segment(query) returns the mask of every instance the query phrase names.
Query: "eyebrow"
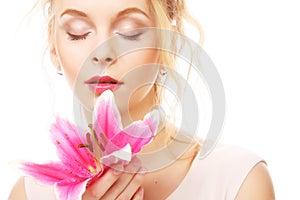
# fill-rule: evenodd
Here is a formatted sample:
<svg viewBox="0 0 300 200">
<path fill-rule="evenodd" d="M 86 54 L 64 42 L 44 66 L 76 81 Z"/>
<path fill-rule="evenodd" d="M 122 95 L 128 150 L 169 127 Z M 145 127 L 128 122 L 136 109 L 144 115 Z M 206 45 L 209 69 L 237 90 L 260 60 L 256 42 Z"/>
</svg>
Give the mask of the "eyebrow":
<svg viewBox="0 0 300 200">
<path fill-rule="evenodd" d="M 129 7 L 131 8 L 128 8 L 119 12 L 117 15 L 117 19 L 118 18 L 125 15 L 133 13 L 137 13 L 141 14 L 145 16 L 149 19 L 151 18 L 142 10 L 138 8 L 133 7 Z"/>
<path fill-rule="evenodd" d="M 149 19 L 151 18 L 145 13 L 145 12 L 140 9 L 133 7 L 129 7 L 131 8 L 128 8 L 124 10 L 123 10 L 118 13 L 116 18 L 118 18 L 125 15 L 133 13 L 138 13 L 143 15 Z M 61 17 L 66 14 L 73 15 L 73 16 L 77 16 L 88 17 L 87 14 L 81 11 L 74 9 L 67 9 L 59 16 Z"/>
<path fill-rule="evenodd" d="M 87 14 L 81 11 L 73 9 L 67 9 L 59 16 L 61 17 L 66 14 L 73 15 L 74 16 L 78 16 L 87 17 Z"/>
</svg>

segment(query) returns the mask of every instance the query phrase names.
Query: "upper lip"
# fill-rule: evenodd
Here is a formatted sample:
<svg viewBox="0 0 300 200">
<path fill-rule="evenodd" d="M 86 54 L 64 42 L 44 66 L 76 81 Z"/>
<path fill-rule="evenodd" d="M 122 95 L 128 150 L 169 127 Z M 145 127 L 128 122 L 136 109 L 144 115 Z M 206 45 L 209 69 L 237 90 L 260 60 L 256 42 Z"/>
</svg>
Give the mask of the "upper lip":
<svg viewBox="0 0 300 200">
<path fill-rule="evenodd" d="M 94 76 L 88 80 L 84 82 L 87 84 L 102 84 L 100 83 L 105 84 L 119 84 L 123 83 L 109 76 L 101 76 L 98 75 Z"/>
</svg>

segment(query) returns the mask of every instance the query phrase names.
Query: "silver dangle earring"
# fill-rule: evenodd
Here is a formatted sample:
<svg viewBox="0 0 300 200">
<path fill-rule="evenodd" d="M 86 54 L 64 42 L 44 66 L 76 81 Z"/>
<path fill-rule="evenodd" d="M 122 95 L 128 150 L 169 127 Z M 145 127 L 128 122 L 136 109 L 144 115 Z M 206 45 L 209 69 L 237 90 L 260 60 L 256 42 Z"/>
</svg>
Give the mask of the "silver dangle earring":
<svg viewBox="0 0 300 200">
<path fill-rule="evenodd" d="M 60 67 L 57 69 L 57 74 L 61 76 L 63 75 L 63 74 Z"/>
<path fill-rule="evenodd" d="M 61 66 L 57 66 L 56 69 L 57 74 L 61 76 L 63 75 Z"/>
<path fill-rule="evenodd" d="M 161 76 L 166 76 L 167 74 L 167 70 L 166 69 L 162 67 L 162 69 L 161 67 L 159 72 Z"/>
</svg>

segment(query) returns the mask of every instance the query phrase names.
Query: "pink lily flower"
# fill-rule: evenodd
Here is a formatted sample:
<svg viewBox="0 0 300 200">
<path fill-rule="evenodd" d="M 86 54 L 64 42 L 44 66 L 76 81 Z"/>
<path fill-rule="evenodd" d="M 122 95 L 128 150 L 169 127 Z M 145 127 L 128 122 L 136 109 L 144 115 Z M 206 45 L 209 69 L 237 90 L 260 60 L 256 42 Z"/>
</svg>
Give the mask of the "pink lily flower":
<svg viewBox="0 0 300 200">
<path fill-rule="evenodd" d="M 153 138 L 159 122 L 158 111 L 154 110 L 146 115 L 143 120 L 136 121 L 124 128 L 122 126 L 120 114 L 116 106 L 112 92 L 109 89 L 100 95 L 95 105 L 94 112 L 94 123 L 90 127 L 90 133 L 58 117 L 50 129 L 52 142 L 55 144 L 60 161 L 43 164 L 39 164 L 27 162 L 23 162 L 21 169 L 27 174 L 33 177 L 42 184 L 55 186 L 56 195 L 58 199 L 67 200 L 79 200 L 84 192 L 87 186 L 92 183 L 112 164 L 119 162 L 125 165 L 130 161 L 132 157 L 141 151 L 142 147 L 150 142 Z M 82 135 L 86 135 L 84 139 L 81 138 Z"/>
</svg>

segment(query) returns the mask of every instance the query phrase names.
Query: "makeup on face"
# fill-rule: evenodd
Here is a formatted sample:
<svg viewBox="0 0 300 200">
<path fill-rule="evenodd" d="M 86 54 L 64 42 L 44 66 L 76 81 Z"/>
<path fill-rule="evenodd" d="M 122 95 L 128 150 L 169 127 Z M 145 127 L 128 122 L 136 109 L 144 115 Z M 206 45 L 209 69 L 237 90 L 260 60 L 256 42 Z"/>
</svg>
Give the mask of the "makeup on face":
<svg viewBox="0 0 300 200">
<path fill-rule="evenodd" d="M 109 28 L 110 36 L 117 35 L 121 36 L 123 39 L 132 41 L 141 39 L 139 38 L 144 32 L 140 30 L 143 28 L 152 26 L 152 22 L 149 17 L 145 12 L 137 8 L 131 7 L 120 11 L 114 16 L 110 19 L 111 23 Z M 97 20 L 90 17 L 89 15 L 82 11 L 74 9 L 65 9 L 60 16 L 60 28 L 64 30 L 67 36 L 67 39 L 72 41 L 83 40 L 87 39 L 90 35 L 95 33 L 103 27 L 95 25 Z"/>
<path fill-rule="evenodd" d="M 68 82 L 81 102 L 90 110 L 93 108 L 93 99 L 101 94 L 104 90 L 110 90 L 121 95 L 124 105 L 118 105 L 121 110 L 125 111 L 128 106 L 128 102 L 133 94 L 136 101 L 136 105 L 146 97 L 152 85 L 140 87 L 146 81 L 150 83 L 156 81 L 157 72 L 147 70 L 140 74 L 134 73 L 135 77 L 124 79 L 125 76 L 129 77 L 133 70 L 138 67 L 151 63 L 156 63 L 158 55 L 156 50 L 143 49 L 143 47 L 154 46 L 155 40 L 154 34 L 146 28 L 154 28 L 154 21 L 149 13 L 147 2 L 142 0 L 120 0 L 118 5 L 104 0 L 94 1 L 79 1 L 63 0 L 57 8 L 55 37 L 55 42 L 61 66 Z M 142 78 L 146 72 L 148 80 Z M 107 62 L 105 58 L 109 58 L 112 62 Z M 137 88 L 140 92 L 136 93 Z"/>
<path fill-rule="evenodd" d="M 92 77 L 86 81 L 85 80 L 85 84 L 87 84 L 91 91 L 95 93 L 97 95 L 99 95 L 106 90 L 109 90 L 114 91 L 120 87 L 120 86 L 124 84 L 124 82 L 119 81 L 109 76 L 101 76 L 97 75 Z"/>
<path fill-rule="evenodd" d="M 83 12 L 78 10 L 71 9 L 67 9 L 61 14 L 59 24 L 60 28 L 64 30 L 69 40 L 84 40 L 90 34 L 95 32 L 96 28 L 94 24 L 90 21 L 88 16 Z"/>
</svg>

